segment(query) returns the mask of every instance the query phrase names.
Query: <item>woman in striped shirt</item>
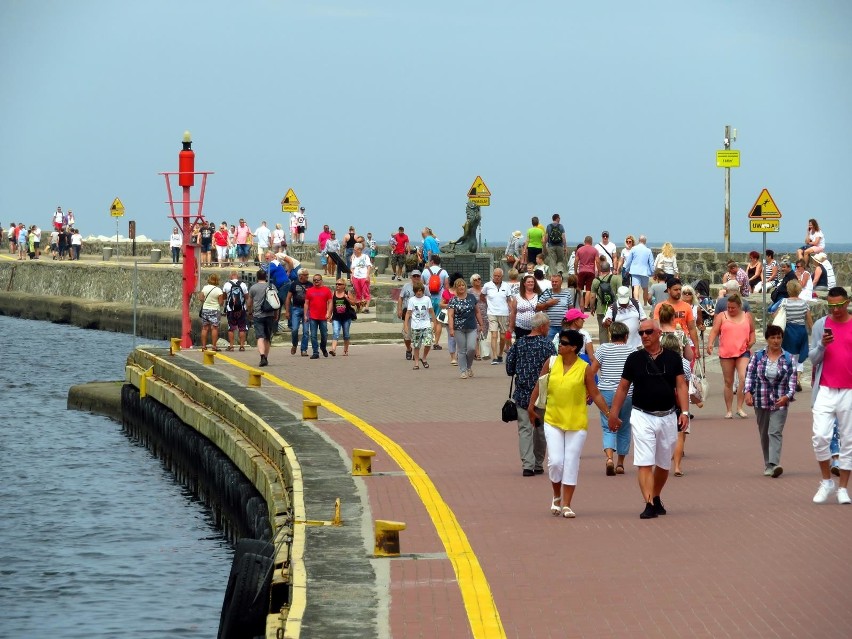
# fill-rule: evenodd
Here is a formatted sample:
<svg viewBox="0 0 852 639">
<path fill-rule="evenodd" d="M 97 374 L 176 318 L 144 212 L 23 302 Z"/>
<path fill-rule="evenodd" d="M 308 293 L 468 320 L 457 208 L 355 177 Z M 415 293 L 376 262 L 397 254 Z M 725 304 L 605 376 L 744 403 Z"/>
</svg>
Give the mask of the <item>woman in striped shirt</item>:
<svg viewBox="0 0 852 639">
<path fill-rule="evenodd" d="M 782 349 L 792 355 L 797 372 L 801 374 L 803 370 L 803 364 L 809 353 L 808 334 L 813 324 L 813 320 L 808 302 L 799 298 L 802 288 L 797 280 L 792 280 L 787 283 L 788 296 L 781 304 L 786 307 L 786 325 L 783 336 Z M 797 381 L 796 390 L 801 392 L 801 384 Z"/>
<path fill-rule="evenodd" d="M 611 342 L 602 344 L 595 352 L 591 362 L 592 374 L 598 376 L 598 387 L 608 407 L 611 407 L 614 394 L 619 385 L 627 358 L 636 349 L 627 344 L 629 329 L 627 325 L 621 322 L 613 322 L 609 327 Z M 624 474 L 624 460 L 629 451 L 631 439 L 631 430 L 630 419 L 632 408 L 632 384 L 619 414 L 622 424 L 618 431 L 613 432 L 609 429 L 607 413 L 601 412 L 600 416 L 604 452 L 606 456 L 606 476 Z M 613 454 L 617 454 L 617 464 L 613 459 Z"/>
</svg>

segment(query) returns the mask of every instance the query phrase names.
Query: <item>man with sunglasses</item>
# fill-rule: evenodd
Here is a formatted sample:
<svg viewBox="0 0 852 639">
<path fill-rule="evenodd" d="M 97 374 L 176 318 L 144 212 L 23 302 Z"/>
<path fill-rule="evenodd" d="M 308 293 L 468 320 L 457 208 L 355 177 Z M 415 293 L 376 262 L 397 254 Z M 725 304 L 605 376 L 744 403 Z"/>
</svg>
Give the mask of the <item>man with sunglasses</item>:
<svg viewBox="0 0 852 639">
<path fill-rule="evenodd" d="M 680 355 L 662 347 L 660 341 L 661 331 L 658 321 L 646 319 L 640 323 L 639 331 L 643 348 L 629 355 L 610 409 L 609 429 L 616 432 L 622 424 L 619 414 L 631 384 L 633 385 L 633 408 L 631 419 L 634 444 L 634 463 L 638 468 L 638 480 L 645 504 L 640 519 L 650 519 L 667 513 L 661 501 L 661 493 L 667 481 L 679 427 L 684 430 L 689 424 L 688 388 Z"/>
<path fill-rule="evenodd" d="M 848 491 L 848 485 L 852 463 L 852 357 L 852 323 L 848 309 L 849 299 L 847 292 L 843 287 L 833 287 L 828 291 L 827 302 L 829 309 L 829 315 L 819 319 L 813 324 L 809 355 L 814 369 L 813 402 L 813 448 L 821 471 L 822 479 L 819 489 L 813 499 L 814 503 L 826 503 L 834 492 L 839 504 L 852 504 Z M 839 484 L 836 489 L 830 473 L 831 452 L 830 445 L 835 424 L 840 442 L 839 471 Z"/>
</svg>

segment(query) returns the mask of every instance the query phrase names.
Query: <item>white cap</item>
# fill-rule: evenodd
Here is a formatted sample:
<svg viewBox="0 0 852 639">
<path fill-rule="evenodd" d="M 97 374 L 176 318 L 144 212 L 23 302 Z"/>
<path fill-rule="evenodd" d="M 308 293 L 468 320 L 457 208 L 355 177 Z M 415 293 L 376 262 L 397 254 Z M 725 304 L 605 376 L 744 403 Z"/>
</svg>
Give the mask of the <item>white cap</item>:
<svg viewBox="0 0 852 639">
<path fill-rule="evenodd" d="M 629 303 L 631 297 L 629 288 L 625 286 L 620 286 L 617 290 L 617 302 L 621 305 L 625 305 Z"/>
</svg>

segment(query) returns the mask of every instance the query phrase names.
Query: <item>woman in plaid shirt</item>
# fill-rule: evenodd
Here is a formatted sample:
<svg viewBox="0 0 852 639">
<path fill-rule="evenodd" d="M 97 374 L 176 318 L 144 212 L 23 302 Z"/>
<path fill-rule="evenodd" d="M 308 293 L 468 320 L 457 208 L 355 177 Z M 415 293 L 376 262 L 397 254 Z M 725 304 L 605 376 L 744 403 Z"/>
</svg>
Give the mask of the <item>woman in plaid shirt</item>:
<svg viewBox="0 0 852 639">
<path fill-rule="evenodd" d="M 765 465 L 764 475 L 776 478 L 782 474 L 783 468 L 779 465 L 782 445 L 782 435 L 788 412 L 788 408 L 796 393 L 797 372 L 791 355 L 781 348 L 784 331 L 779 326 L 769 325 L 765 332 L 767 347 L 754 355 L 750 360 L 747 368 L 745 382 L 745 403 L 754 408 Z"/>
</svg>

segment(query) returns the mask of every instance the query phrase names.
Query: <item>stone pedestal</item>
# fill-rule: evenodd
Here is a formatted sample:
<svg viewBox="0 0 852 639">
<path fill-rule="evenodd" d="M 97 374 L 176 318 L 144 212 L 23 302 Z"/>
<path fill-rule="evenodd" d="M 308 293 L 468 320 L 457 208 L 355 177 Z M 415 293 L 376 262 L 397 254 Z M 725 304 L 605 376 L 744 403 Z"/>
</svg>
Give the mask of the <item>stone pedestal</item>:
<svg viewBox="0 0 852 639">
<path fill-rule="evenodd" d="M 384 274 L 389 264 L 389 256 L 381 254 L 376 256 L 373 260 L 374 269 L 378 275 Z"/>
<path fill-rule="evenodd" d="M 470 277 L 472 274 L 477 273 L 482 276 L 484 282 L 490 280 L 492 271 L 494 267 L 494 258 L 492 254 L 488 253 L 441 253 L 441 266 L 451 275 L 456 272 L 460 272 L 464 277 L 469 287 Z"/>
</svg>

